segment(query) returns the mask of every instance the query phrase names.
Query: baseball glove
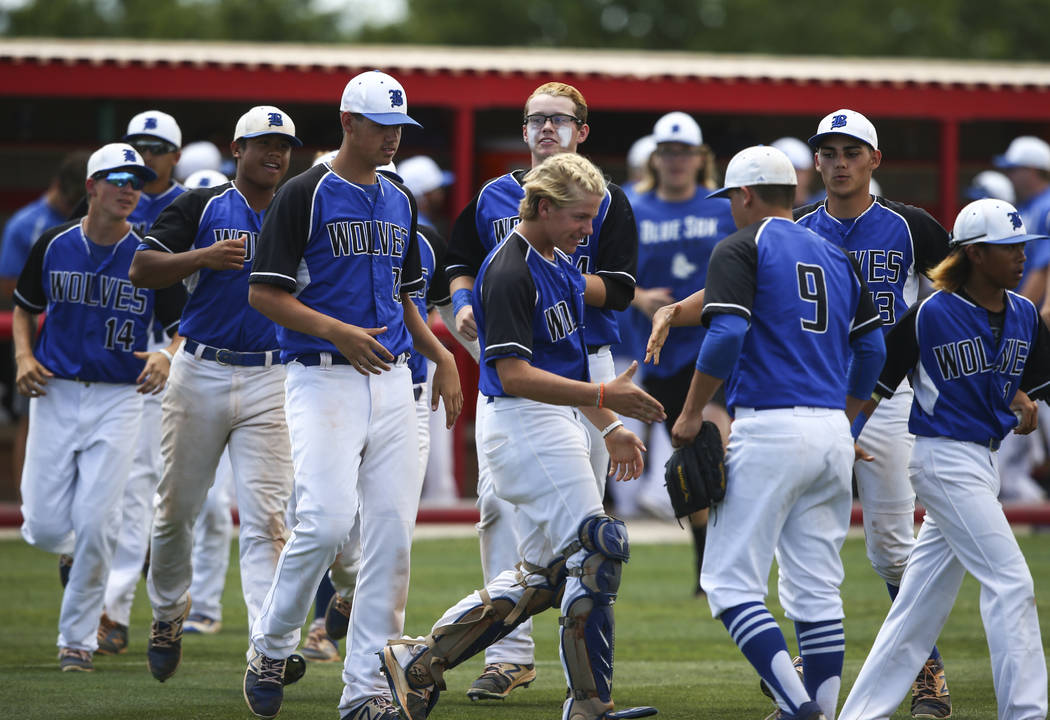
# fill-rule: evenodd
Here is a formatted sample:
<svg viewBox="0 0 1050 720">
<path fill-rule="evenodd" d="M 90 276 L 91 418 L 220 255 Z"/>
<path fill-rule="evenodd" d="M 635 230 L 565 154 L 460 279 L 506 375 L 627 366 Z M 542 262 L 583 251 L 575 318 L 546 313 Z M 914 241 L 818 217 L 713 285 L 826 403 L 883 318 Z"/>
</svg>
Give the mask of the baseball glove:
<svg viewBox="0 0 1050 720">
<path fill-rule="evenodd" d="M 665 466 L 665 484 L 668 491 L 675 516 L 681 518 L 716 504 L 724 498 L 726 487 L 726 474 L 724 462 L 724 450 L 720 433 L 716 425 L 709 421 L 704 421 L 699 432 L 691 444 L 675 449 Z"/>
</svg>

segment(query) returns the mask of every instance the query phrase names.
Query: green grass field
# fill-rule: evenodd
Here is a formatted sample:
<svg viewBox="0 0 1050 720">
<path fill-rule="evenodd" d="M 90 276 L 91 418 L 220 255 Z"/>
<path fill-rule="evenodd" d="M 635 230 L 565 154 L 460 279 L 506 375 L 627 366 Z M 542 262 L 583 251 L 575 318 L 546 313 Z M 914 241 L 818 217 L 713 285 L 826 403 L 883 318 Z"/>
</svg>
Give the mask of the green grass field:
<svg viewBox="0 0 1050 720">
<path fill-rule="evenodd" d="M 0 542 L 3 569 L 0 605 L 8 610 L 0 640 L 0 713 L 9 719 L 56 719 L 251 718 L 241 694 L 247 628 L 234 555 L 226 588 L 224 627 L 218 636 L 190 636 L 185 639 L 183 663 L 176 676 L 162 685 L 151 678 L 144 661 L 150 609 L 141 583 L 133 612 L 130 649 L 121 657 L 96 657 L 96 673 L 59 673 L 54 644 L 60 599 L 55 557 L 13 540 Z M 692 598 L 691 548 L 673 545 L 635 545 L 625 570 L 617 611 L 615 700 L 620 708 L 636 704 L 654 704 L 666 720 L 701 718 L 764 718 L 772 706 L 759 692 L 756 675 L 732 643 L 721 624 L 711 619 L 706 603 Z M 478 656 L 448 674 L 449 689 L 431 716 L 435 720 L 460 719 L 548 720 L 557 717 L 565 687 L 556 651 L 556 613 L 550 610 L 535 621 L 539 677 L 532 687 L 518 692 L 502 703 L 472 704 L 463 693 L 484 664 Z M 958 720 L 993 719 L 996 711 L 986 644 L 979 616 L 977 585 L 968 577 L 940 641 Z M 406 631 L 425 635 L 434 619 L 481 580 L 474 539 L 416 541 Z M 889 606 L 884 586 L 867 564 L 861 540 L 851 537 L 844 548 L 847 651 L 843 699 Z M 340 664 L 311 664 L 303 681 L 287 689 L 281 718 L 337 718 L 336 706 L 341 689 Z M 1020 537 L 1041 597 L 1050 592 L 1050 533 Z M 1045 644 L 1050 617 L 1045 603 L 1040 609 Z M 791 647 L 795 646 L 790 623 L 783 623 Z M 907 718 L 906 705 L 894 717 Z M 781 614 L 772 597 L 774 615 Z"/>
</svg>

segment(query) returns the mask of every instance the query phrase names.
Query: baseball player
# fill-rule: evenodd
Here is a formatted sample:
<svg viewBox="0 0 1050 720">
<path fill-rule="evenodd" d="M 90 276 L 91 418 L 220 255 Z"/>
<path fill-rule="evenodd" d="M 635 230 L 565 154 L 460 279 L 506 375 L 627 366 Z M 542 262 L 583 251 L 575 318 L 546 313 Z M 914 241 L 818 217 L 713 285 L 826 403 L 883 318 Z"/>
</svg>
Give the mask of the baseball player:
<svg viewBox="0 0 1050 720">
<path fill-rule="evenodd" d="M 45 232 L 33 247 L 15 290 L 13 324 L 18 390 L 29 397 L 31 421 L 22 486 L 23 535 L 30 544 L 52 552 L 76 555 L 63 596 L 58 643 L 61 670 L 92 671 L 92 653 L 97 647 L 97 628 L 116 537 L 122 499 L 135 451 L 142 410 L 142 394 L 160 392 L 167 378 L 171 353 L 181 338 L 159 353 L 145 353 L 154 311 L 166 327 L 177 324 L 182 294 L 170 291 L 154 292 L 133 287 L 127 275 L 139 239 L 128 221 L 145 183 L 156 176 L 130 144 L 112 143 L 92 153 L 87 164 L 88 215 Z M 47 311 L 42 333 L 32 345 L 37 314 Z"/>
<path fill-rule="evenodd" d="M 147 557 L 155 492 L 161 476 L 161 393 L 144 397 L 138 446 L 124 495 L 122 516 L 110 573 L 106 586 L 104 610 L 99 622 L 98 649 L 99 654 L 114 655 L 126 652 L 131 610 L 142 569 Z M 156 110 L 149 110 L 138 114 L 129 121 L 124 139 L 140 152 L 146 165 L 156 173 L 157 178 L 146 185 L 129 220 L 140 237 L 150 228 L 162 210 L 184 192 L 186 188 L 173 180 L 174 163 L 180 156 L 181 130 L 172 116 Z M 163 348 L 167 341 L 155 322 L 147 347 L 151 352 Z M 173 292 L 184 292 L 180 285 Z"/>
<path fill-rule="evenodd" d="M 875 128 L 865 116 L 846 108 L 824 116 L 809 143 L 816 154 L 815 162 L 828 194 L 823 204 L 806 206 L 795 211 L 796 221 L 849 252 L 860 265 L 886 332 L 916 300 L 920 273 L 927 274 L 948 252 L 948 234 L 929 214 L 919 208 L 891 201 L 870 193 L 871 173 L 879 166 L 882 157 Z M 906 426 L 912 390 L 906 381 L 873 422 L 867 424 L 858 444 L 875 459 L 857 461 L 853 467 L 863 513 L 867 556 L 894 598 L 914 540 L 914 492 L 908 479 L 907 465 L 913 439 Z M 928 663 L 916 683 L 912 710 L 915 717 L 947 717 L 951 712 L 951 701 L 939 652 L 934 646 Z"/>
<path fill-rule="evenodd" d="M 629 203 L 619 187 L 609 184 L 594 224 L 594 233 L 578 245 L 572 256 L 587 283 L 585 324 L 590 376 L 596 382 L 611 381 L 616 375 L 609 346 L 621 339 L 613 311 L 626 309 L 633 295 L 637 253 L 637 235 Z M 450 238 L 446 266 L 450 282 L 456 330 L 471 341 L 477 336 L 472 304 L 473 283 L 485 256 L 505 238 L 518 220 L 524 171 L 512 172 L 487 182 L 455 221 Z M 578 89 L 564 83 L 550 82 L 536 88 L 525 103 L 522 136 L 530 151 L 533 168 L 552 155 L 575 152 L 589 134 L 586 101 Z M 487 583 L 519 560 L 512 507 L 494 494 L 484 454 L 479 452 L 478 504 L 480 511 L 479 533 L 483 574 Z M 472 699 L 504 698 L 513 688 L 531 683 L 535 676 L 531 622 L 527 621 L 502 642 L 486 650 L 486 669 L 467 692 Z M 609 460 L 605 444 L 595 428 L 589 428 L 592 467 L 600 495 L 604 495 Z M 480 433 L 490 408 L 481 394 L 477 403 L 476 439 L 480 448 Z"/>
<path fill-rule="evenodd" d="M 1033 233 L 1044 234 L 1050 232 L 1050 145 L 1040 138 L 1032 136 L 1019 136 L 1012 141 L 1003 155 L 995 158 L 995 165 L 1003 170 L 1013 185 L 1017 201 L 1017 208 L 1026 227 Z M 1044 243 L 1037 243 L 1028 254 L 1025 267 L 1025 275 L 1018 287 L 1021 294 L 1038 304 L 1043 302 L 1048 289 L 1047 275 L 1050 264 L 1050 246 Z"/>
<path fill-rule="evenodd" d="M 1046 400 L 1050 393 L 1050 334 L 1031 301 L 1011 291 L 1022 278 L 1026 241 L 1049 239 L 1043 235 L 1029 235 L 1015 207 L 1001 200 L 982 199 L 963 207 L 953 227 L 951 254 L 930 272 L 937 292 L 910 308 L 887 337 L 888 359 L 872 399 L 855 425 L 859 427 L 881 398 L 891 398 L 905 374 L 911 375 L 915 392 L 908 425 L 916 437 L 908 468 L 916 493 L 927 510 L 897 596 L 842 709 L 840 720 L 883 720 L 892 716 L 944 625 L 967 572 L 979 582 L 981 612 L 990 651 L 999 718 L 1015 720 L 1045 718 L 1048 710 L 1046 661 L 1041 640 L 1032 576 L 998 500 L 997 448 L 1008 432 L 1028 433 L 1037 426 L 1035 398 Z"/>
<path fill-rule="evenodd" d="M 437 363 L 433 392 L 444 400 L 449 427 L 463 404 L 455 361 L 427 327 L 409 298 L 422 284 L 415 204 L 407 189 L 375 169 L 394 158 L 404 125 L 413 125 L 404 88 L 390 75 L 372 70 L 348 81 L 339 106 L 343 141 L 335 159 L 297 176 L 282 189 L 264 223 L 250 280 L 250 303 L 277 324 L 282 358 L 288 363 L 286 408 L 294 458 L 297 523 L 281 555 L 267 599 L 253 624 L 243 691 L 250 710 L 259 717 L 274 717 L 283 703 L 282 676 L 288 655 L 295 649 L 318 583 L 354 529 L 359 526 L 362 563 L 350 621 L 353 640 L 346 652 L 340 713 L 347 720 L 395 716 L 373 654 L 403 632 L 403 613 L 407 597 L 411 542 L 420 491 L 413 391 L 407 356 L 413 348 Z"/>
<path fill-rule="evenodd" d="M 153 521 L 150 570 L 146 581 L 154 613 L 147 660 L 153 676 L 163 682 L 174 674 L 180 661 L 183 623 L 190 609 L 191 553 L 194 522 L 200 512 L 224 448 L 229 448 L 240 517 L 240 564 L 243 592 L 250 619 L 260 612 L 285 535 L 283 515 L 291 489 L 291 457 L 284 411 L 284 371 L 272 322 L 247 305 L 248 262 L 254 257 L 256 238 L 277 186 L 287 172 L 292 147 L 301 145 L 291 118 L 277 107 L 256 106 L 241 116 L 236 125 L 230 150 L 239 163 L 232 183 L 185 193 L 161 213 L 141 245 L 130 271 L 134 283 L 163 287 L 181 280 L 190 292 L 180 326 L 186 341 L 175 359 L 169 390 L 163 399 L 163 472 Z"/>
<path fill-rule="evenodd" d="M 704 286 L 710 254 L 717 243 L 735 230 L 728 202 L 721 198 L 707 199 L 708 193 L 714 189 L 714 154 L 704 143 L 700 127 L 692 117 L 682 112 L 672 112 L 661 117 L 654 126 L 653 137 L 657 144 L 650 164 L 651 176 L 638 187 L 632 205 L 638 227 L 639 245 L 637 283 L 629 322 L 638 328 L 647 328 L 656 309 L 687 297 Z M 664 405 L 667 414 L 666 427 L 670 430 L 678 418 L 692 375 L 703 332 L 701 327 L 680 327 L 672 331 L 666 339 L 660 363 L 644 367 L 642 385 Z M 707 527 L 707 512 L 701 510 L 690 518 L 696 566 L 695 594 L 701 594 L 700 578 Z M 729 422 L 720 397 L 705 411 L 705 415 L 719 426 L 723 438 L 728 436 Z M 646 336 L 642 330 L 636 334 L 641 341 Z M 635 357 L 641 357 L 639 346 Z"/>
<path fill-rule="evenodd" d="M 755 146 L 737 153 L 727 166 L 725 187 L 712 195 L 730 198 L 733 217 L 740 230 L 722 241 L 711 256 L 701 318 L 707 329 L 683 410 L 671 434 L 674 444 L 690 443 L 700 429 L 703 408 L 727 377 L 727 405 L 735 417 L 729 440 L 726 497 L 713 510 L 701 581 L 713 615 L 720 619 L 776 700 L 781 718 L 834 719 L 844 653 L 843 612 L 839 589 L 843 574 L 839 553 L 850 522 L 852 446 L 849 425 L 873 387 L 885 355 L 879 317 L 857 266 L 843 250 L 790 220 L 797 176 L 789 158 L 776 148 Z M 805 685 L 793 666 L 783 635 L 764 603 L 774 551 L 779 564 L 779 597 L 787 616 L 794 621 L 802 659 Z"/>
<path fill-rule="evenodd" d="M 772 142 L 771 146 L 780 150 L 788 156 L 795 168 L 798 181 L 796 188 L 795 206 L 800 206 L 823 199 L 823 193 L 812 194 L 809 189 L 813 183 L 815 172 L 812 152 L 807 144 L 798 138 L 788 136 L 780 138 Z"/>
<path fill-rule="evenodd" d="M 642 468 L 642 442 L 622 425 L 612 410 L 650 421 L 663 418 L 659 403 L 631 382 L 635 367 L 608 383 L 589 382 L 586 339 L 583 335 L 585 281 L 570 255 L 592 232 L 592 224 L 608 194 L 600 170 L 575 153 L 557 153 L 523 176 L 523 196 L 514 230 L 484 261 L 478 273 L 473 307 L 483 351 L 480 384 L 491 410 L 486 416 L 480 446 L 487 457 L 495 493 L 513 506 L 521 539 L 519 569 L 507 569 L 444 613 L 427 638 L 406 638 L 392 643 L 379 655 L 397 706 L 407 720 L 424 720 L 444 686 L 443 673 L 497 640 L 528 617 L 560 603 L 560 653 L 569 689 L 561 714 L 564 720 L 593 720 L 612 716 L 613 606 L 620 580 L 621 564 L 630 557 L 625 523 L 604 514 L 579 413 L 600 427 L 612 459 L 612 474 L 621 479 L 636 478 Z"/>
</svg>

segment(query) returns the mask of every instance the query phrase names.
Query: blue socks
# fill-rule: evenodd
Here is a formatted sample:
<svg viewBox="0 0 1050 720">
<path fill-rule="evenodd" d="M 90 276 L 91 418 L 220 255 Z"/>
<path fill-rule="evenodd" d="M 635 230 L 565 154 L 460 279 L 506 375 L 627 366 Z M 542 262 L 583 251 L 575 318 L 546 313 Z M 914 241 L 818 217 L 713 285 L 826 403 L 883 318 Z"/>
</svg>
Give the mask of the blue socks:
<svg viewBox="0 0 1050 720">
<path fill-rule="evenodd" d="M 828 717 L 832 717 L 836 708 L 840 687 L 845 645 L 844 630 L 841 620 L 817 622 L 795 622 L 799 650 L 803 663 L 804 684 L 809 696 L 818 703 Z"/>
<path fill-rule="evenodd" d="M 315 594 L 315 618 L 323 618 L 330 602 L 335 593 L 334 588 L 326 571 L 320 582 Z"/>
<path fill-rule="evenodd" d="M 899 592 L 899 585 L 893 585 L 887 582 L 886 584 L 891 600 L 895 600 Z M 939 661 L 941 657 L 938 649 L 935 644 L 928 658 L 931 660 Z"/>
<path fill-rule="evenodd" d="M 776 697 L 778 705 L 795 715 L 810 699 L 792 664 L 784 636 L 773 617 L 761 602 L 740 604 L 726 610 L 719 616 L 734 641 Z"/>
</svg>

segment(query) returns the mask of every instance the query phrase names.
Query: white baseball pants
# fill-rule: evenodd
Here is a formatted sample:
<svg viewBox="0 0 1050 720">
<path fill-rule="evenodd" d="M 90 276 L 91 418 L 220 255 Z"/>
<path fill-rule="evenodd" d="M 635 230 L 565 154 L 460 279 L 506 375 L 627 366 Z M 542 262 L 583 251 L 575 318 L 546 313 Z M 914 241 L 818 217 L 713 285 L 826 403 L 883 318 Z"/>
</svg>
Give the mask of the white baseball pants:
<svg viewBox="0 0 1050 720">
<path fill-rule="evenodd" d="M 1048 711 L 1046 662 L 1042 645 L 1032 577 L 998 499 L 999 483 L 996 453 L 976 444 L 941 438 L 917 437 L 909 467 L 914 488 L 927 513 L 902 580 L 901 588 L 840 713 L 840 720 L 878 720 L 892 716 L 927 658 L 948 617 L 967 571 L 980 583 L 980 608 L 990 654 L 1000 720 L 1045 720 Z"/>
<path fill-rule="evenodd" d="M 23 525 L 20 531 L 28 543 L 48 552 L 72 554 L 75 560 L 63 595 L 57 646 L 90 651 L 97 650 L 97 629 L 104 602 L 105 587 L 118 532 L 122 500 L 134 457 L 142 410 L 142 397 L 131 384 L 84 383 L 56 378 L 48 381 L 45 395 L 30 399 L 30 425 L 21 485 Z"/>
<path fill-rule="evenodd" d="M 234 483 L 232 466 L 228 451 L 223 452 L 216 471 L 214 483 L 208 493 L 203 507 L 193 526 L 192 579 L 190 591 L 193 612 L 217 621 L 222 619 L 222 598 L 228 569 L 233 528 L 231 509 L 233 502 Z"/>
</svg>

